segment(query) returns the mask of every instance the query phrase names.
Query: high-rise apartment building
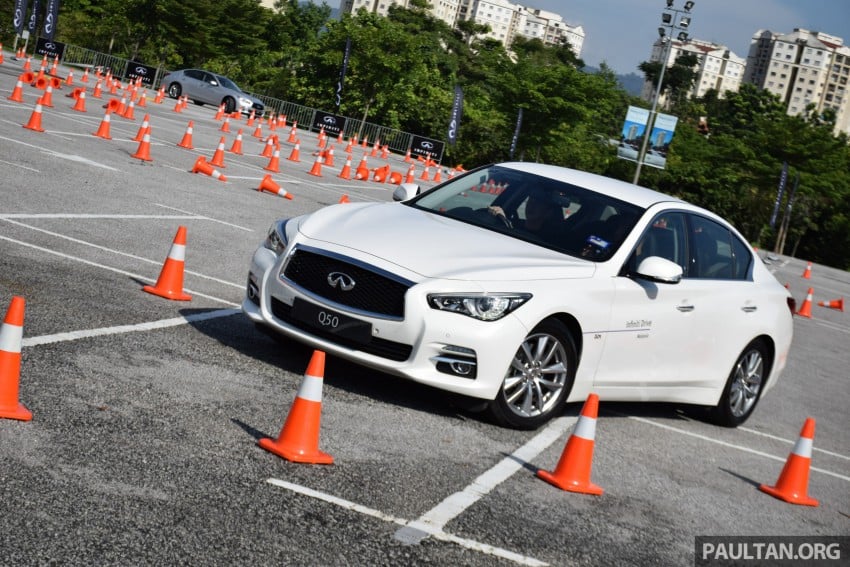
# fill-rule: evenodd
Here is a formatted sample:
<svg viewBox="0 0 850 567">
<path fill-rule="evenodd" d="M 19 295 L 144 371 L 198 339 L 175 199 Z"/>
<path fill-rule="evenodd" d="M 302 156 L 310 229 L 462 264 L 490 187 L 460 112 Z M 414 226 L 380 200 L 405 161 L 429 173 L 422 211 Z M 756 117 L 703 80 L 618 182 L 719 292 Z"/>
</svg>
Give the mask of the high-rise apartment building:
<svg viewBox="0 0 850 567">
<path fill-rule="evenodd" d="M 850 48 L 844 46 L 842 38 L 824 33 L 797 28 L 792 33 L 782 34 L 764 30 L 757 31 L 751 41 L 747 62 L 745 80 L 778 96 L 786 107 L 789 115 L 807 114 L 807 108 L 811 106 L 819 113 L 831 108 L 836 114 L 836 132 L 850 133 L 850 98 L 848 94 L 848 81 L 850 77 Z"/>
<path fill-rule="evenodd" d="M 555 45 L 568 42 L 576 56 L 580 57 L 586 33 L 581 26 L 572 26 L 566 23 L 560 15 L 511 2 L 507 0 L 432 0 L 431 15 L 454 27 L 458 21 L 467 20 L 489 26 L 490 31 L 482 36 L 496 40 L 509 48 L 516 36 L 540 39 L 544 44 Z M 391 5 L 408 7 L 408 0 L 343 0 L 341 6 L 342 13 L 356 13 L 361 7 L 370 12 L 386 16 Z"/>
<path fill-rule="evenodd" d="M 725 46 L 697 39 L 682 41 L 673 40 L 667 52 L 667 44 L 658 39 L 653 46 L 650 61 L 661 61 L 667 54 L 667 66 L 671 67 L 682 54 L 694 54 L 698 61 L 694 69 L 698 73 L 692 90 L 688 93 L 688 97 L 703 97 L 707 91 L 712 89 L 716 90 L 721 98 L 729 91 L 734 92 L 738 90 L 745 74 L 746 60 L 736 55 Z M 641 97 L 649 101 L 653 99 L 655 87 L 650 81 L 646 81 L 641 92 Z M 665 101 L 663 96 L 658 104 L 664 105 Z"/>
</svg>

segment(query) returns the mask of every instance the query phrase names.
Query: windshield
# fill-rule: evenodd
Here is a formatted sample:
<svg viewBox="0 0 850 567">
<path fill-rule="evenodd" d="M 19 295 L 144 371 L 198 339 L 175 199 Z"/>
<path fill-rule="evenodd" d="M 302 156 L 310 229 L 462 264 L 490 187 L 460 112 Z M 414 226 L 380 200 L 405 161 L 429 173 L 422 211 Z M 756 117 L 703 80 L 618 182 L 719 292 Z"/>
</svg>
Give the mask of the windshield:
<svg viewBox="0 0 850 567">
<path fill-rule="evenodd" d="M 242 92 L 240 88 L 232 81 L 226 77 L 218 75 L 217 77 L 221 86 L 240 92 Z"/>
<path fill-rule="evenodd" d="M 616 252 L 643 212 L 642 208 L 589 189 L 528 173 L 498 166 L 489 166 L 468 173 L 405 203 L 408 205 L 501 233 L 574 256 L 596 261 L 606 261 Z"/>
</svg>

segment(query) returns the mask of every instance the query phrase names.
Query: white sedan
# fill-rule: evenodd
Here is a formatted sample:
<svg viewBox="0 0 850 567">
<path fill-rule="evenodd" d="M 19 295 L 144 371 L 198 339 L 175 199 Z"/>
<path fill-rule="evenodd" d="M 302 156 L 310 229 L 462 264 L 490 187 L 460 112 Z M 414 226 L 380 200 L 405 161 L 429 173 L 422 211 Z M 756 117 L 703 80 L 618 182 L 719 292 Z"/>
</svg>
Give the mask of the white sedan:
<svg viewBox="0 0 850 567">
<path fill-rule="evenodd" d="M 784 369 L 792 339 L 793 300 L 735 229 L 713 213 L 664 194 L 601 176 L 558 167 L 524 162 L 496 164 L 476 169 L 421 194 L 416 184 L 398 186 L 394 203 L 348 203 L 329 206 L 308 215 L 276 221 L 251 261 L 243 313 L 260 326 L 350 361 L 482 401 L 500 425 L 534 429 L 561 412 L 565 403 L 582 401 L 593 391 L 603 400 L 673 402 L 709 406 L 715 423 L 732 427 L 744 422 Z"/>
</svg>

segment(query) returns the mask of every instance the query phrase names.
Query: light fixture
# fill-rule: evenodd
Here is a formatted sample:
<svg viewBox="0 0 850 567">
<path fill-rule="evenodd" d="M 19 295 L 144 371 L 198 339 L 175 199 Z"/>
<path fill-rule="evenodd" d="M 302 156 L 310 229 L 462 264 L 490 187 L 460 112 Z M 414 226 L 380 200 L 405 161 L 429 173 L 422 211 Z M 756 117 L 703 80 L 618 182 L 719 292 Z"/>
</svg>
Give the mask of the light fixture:
<svg viewBox="0 0 850 567">
<path fill-rule="evenodd" d="M 665 12 L 663 13 L 662 14 L 662 23 L 666 24 L 670 24 L 672 20 L 672 14 Z"/>
<path fill-rule="evenodd" d="M 672 8 L 674 3 L 674 0 L 667 0 L 667 8 Z"/>
<path fill-rule="evenodd" d="M 682 42 L 687 42 L 689 36 L 688 35 L 686 32 L 680 32 L 677 37 L 678 40 Z"/>
<path fill-rule="evenodd" d="M 684 10 L 688 12 L 694 7 L 695 3 L 695 2 L 689 0 L 685 2 L 684 6 Z M 671 2 L 672 1 L 668 0 L 668 7 Z"/>
<path fill-rule="evenodd" d="M 690 23 L 691 19 L 690 17 L 683 17 L 679 22 L 679 28 L 683 29 L 687 29 Z"/>
<path fill-rule="evenodd" d="M 661 27 L 659 27 L 658 30 L 659 37 L 664 38 L 666 33 L 665 30 L 665 28 Z"/>
</svg>

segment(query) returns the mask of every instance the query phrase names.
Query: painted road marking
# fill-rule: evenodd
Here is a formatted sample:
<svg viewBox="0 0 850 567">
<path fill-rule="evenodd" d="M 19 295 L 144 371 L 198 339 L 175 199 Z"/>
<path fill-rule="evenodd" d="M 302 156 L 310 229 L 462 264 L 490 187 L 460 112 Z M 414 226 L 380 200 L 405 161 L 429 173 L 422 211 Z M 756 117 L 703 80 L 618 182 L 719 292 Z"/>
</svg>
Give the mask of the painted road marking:
<svg viewBox="0 0 850 567">
<path fill-rule="evenodd" d="M 36 173 L 41 173 L 40 170 L 21 165 L 16 163 L 3 160 L 0 160 L 0 163 L 6 164 L 15 167 L 22 169 L 23 169 Z"/>
<path fill-rule="evenodd" d="M 77 340 L 94 337 L 135 332 L 143 332 L 173 327 L 201 321 L 230 316 L 241 313 L 241 309 L 222 309 L 201 313 L 197 313 L 180 317 L 131 325 L 125 325 L 60 333 L 22 339 L 22 347 L 28 347 Z"/>
<path fill-rule="evenodd" d="M 745 427 L 740 426 L 736 429 L 743 431 L 776 440 L 784 442 L 792 445 L 796 443 L 796 440 L 791 440 Z M 844 455 L 819 448 L 815 446 L 812 450 L 823 453 L 830 456 L 847 460 L 850 460 L 850 456 Z"/>
<path fill-rule="evenodd" d="M 127 257 L 147 263 L 161 265 L 163 261 L 152 260 L 85 241 L 34 226 L 10 220 L 10 215 L 6 215 L 0 214 L 0 220 L 39 232 L 104 251 Z M 230 282 L 189 270 L 184 268 L 184 273 L 203 278 L 219 283 L 241 289 L 244 287 L 244 283 L 238 283 Z M 185 220 L 190 220 L 203 219 L 203 217 L 182 217 Z M 166 218 L 179 219 L 180 217 L 152 217 L 155 218 Z"/>
<path fill-rule="evenodd" d="M 193 218 L 207 220 L 249 232 L 254 232 L 254 230 L 250 228 L 243 227 L 239 225 L 234 224 L 218 219 L 186 211 L 172 207 L 162 204 L 154 203 L 154 205 L 179 212 L 189 215 L 192 215 Z"/>
<path fill-rule="evenodd" d="M 416 544 L 436 531 L 441 531 L 445 525 L 490 492 L 497 486 L 509 478 L 559 438 L 577 421 L 578 417 L 561 417 L 552 421 L 548 426 L 513 453 L 479 476 L 463 490 L 451 495 L 419 518 L 397 531 L 394 536 L 397 540 L 410 544 Z"/>
<path fill-rule="evenodd" d="M 156 279 L 151 278 L 109 266 L 66 254 L 0 235 L 0 240 L 3 240 L 51 254 L 67 259 L 83 263 L 92 266 L 110 271 L 133 278 L 148 282 L 155 283 Z M 239 305 L 227 300 L 188 289 L 183 290 L 192 295 L 202 297 L 234 307 L 239 307 Z"/>
<path fill-rule="evenodd" d="M 387 522 L 399 524 L 403 526 L 409 525 L 409 521 L 368 507 L 299 485 L 277 479 L 271 478 L 266 481 L 274 485 L 303 495 L 317 499 Z M 429 535 L 438 540 L 454 543 L 466 548 L 512 561 L 518 564 L 533 566 L 544 566 L 548 564 L 534 558 L 465 538 L 459 537 L 436 528 L 429 528 Z"/>
</svg>

